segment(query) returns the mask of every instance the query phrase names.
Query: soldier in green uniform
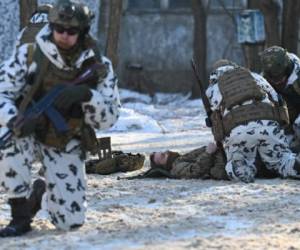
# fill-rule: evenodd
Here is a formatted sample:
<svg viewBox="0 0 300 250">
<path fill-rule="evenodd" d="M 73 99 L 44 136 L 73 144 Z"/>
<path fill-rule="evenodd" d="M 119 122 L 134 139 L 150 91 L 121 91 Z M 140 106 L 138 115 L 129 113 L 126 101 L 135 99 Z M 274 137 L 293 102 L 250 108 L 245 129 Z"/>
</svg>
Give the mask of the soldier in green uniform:
<svg viewBox="0 0 300 250">
<path fill-rule="evenodd" d="M 150 155 L 150 159 L 151 167 L 149 175 L 159 171 L 163 175 L 171 178 L 180 179 L 207 179 L 224 180 L 228 180 L 225 168 L 226 161 L 225 156 L 221 150 L 217 149 L 214 143 L 209 143 L 208 145 L 193 150 L 185 154 L 180 154 L 176 152 L 171 151 L 161 152 L 155 152 Z"/>
<path fill-rule="evenodd" d="M 216 141 L 221 142 L 226 154 L 227 162 L 225 167 L 228 177 L 233 180 L 241 181 L 247 183 L 253 182 L 257 176 L 258 170 L 256 164 L 256 159 L 259 156 L 267 169 L 275 172 L 285 179 L 289 177 L 296 178 L 300 178 L 300 168 L 299 159 L 296 154 L 292 153 L 282 127 L 289 123 L 286 106 L 279 99 L 278 94 L 262 76 L 252 72 L 229 61 L 221 62 L 218 60 L 214 65 L 209 78 L 210 82 L 206 92 L 212 112 L 210 118 L 212 125 L 212 132 Z"/>
</svg>

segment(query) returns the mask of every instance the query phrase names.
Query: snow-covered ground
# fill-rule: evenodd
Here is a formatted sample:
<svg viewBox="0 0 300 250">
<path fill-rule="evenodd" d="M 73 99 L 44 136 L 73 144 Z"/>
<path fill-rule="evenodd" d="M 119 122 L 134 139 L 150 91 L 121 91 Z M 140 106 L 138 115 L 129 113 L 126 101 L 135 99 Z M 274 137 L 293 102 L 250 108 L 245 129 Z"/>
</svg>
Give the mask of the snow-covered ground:
<svg viewBox="0 0 300 250">
<path fill-rule="evenodd" d="M 258 180 L 252 184 L 235 183 L 227 181 L 197 180 L 146 179 L 130 180 L 118 180 L 117 176 L 128 176 L 137 173 L 121 173 L 107 176 L 89 175 L 87 196 L 89 204 L 86 223 L 80 230 L 68 232 L 57 231 L 46 219 L 44 210 L 39 213 L 33 224 L 34 230 L 25 236 L 12 239 L 0 239 L 0 249 L 26 249 L 30 250 L 47 249 L 104 249 L 243 249 L 300 249 L 300 189 L 299 182 L 295 180 Z M 111 136 L 113 150 L 144 153 L 148 156 L 150 152 L 169 149 L 185 152 L 208 143 L 212 138 L 210 131 L 204 124 L 204 110 L 201 100 L 188 101 L 188 96 L 158 94 L 153 98 L 121 89 L 123 104 L 121 116 L 117 124 L 109 131 L 97 135 L 101 136 Z M 1 192 L 0 199 L 0 225 L 7 224 L 9 215 L 9 209 L 5 202 L 6 196 Z M 148 159 L 145 163 L 145 170 L 149 165 Z"/>
</svg>

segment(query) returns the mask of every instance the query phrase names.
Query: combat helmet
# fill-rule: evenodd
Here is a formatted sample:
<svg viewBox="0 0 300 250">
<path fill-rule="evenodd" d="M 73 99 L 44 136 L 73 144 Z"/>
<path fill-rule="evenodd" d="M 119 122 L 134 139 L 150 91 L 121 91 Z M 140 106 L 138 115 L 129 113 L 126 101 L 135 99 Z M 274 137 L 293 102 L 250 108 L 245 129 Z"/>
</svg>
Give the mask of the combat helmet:
<svg viewBox="0 0 300 250">
<path fill-rule="evenodd" d="M 88 32 L 91 24 L 91 20 L 92 20 L 94 16 L 88 7 L 85 5 L 76 0 L 57 0 L 57 1 L 53 8 L 51 9 L 50 10 L 48 19 L 49 19 L 50 24 L 58 24 L 67 27 L 75 27 L 79 28 L 81 32 L 86 33 Z"/>
<path fill-rule="evenodd" d="M 292 66 L 292 62 L 287 54 L 287 51 L 281 47 L 277 46 L 273 46 L 266 49 L 262 52 L 260 54 L 262 69 L 264 76 L 275 81 L 280 80 L 286 73 L 287 75 L 288 69 Z"/>
<path fill-rule="evenodd" d="M 212 68 L 212 72 L 216 71 L 219 68 L 225 66 L 232 66 L 236 67 L 239 66 L 235 63 L 229 60 L 225 59 L 221 59 L 217 60 L 213 65 Z"/>
</svg>

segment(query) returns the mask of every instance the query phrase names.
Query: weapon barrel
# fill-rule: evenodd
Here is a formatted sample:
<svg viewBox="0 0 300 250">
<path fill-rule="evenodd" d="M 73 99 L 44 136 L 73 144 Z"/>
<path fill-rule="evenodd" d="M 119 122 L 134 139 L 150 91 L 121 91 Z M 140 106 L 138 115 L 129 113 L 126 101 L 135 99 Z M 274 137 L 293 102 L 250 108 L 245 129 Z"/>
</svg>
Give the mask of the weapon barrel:
<svg viewBox="0 0 300 250">
<path fill-rule="evenodd" d="M 192 58 L 191 63 L 197 82 L 200 89 L 201 98 L 205 109 L 208 116 L 209 117 L 212 112 L 211 110 L 209 101 L 205 93 L 204 85 L 203 85 L 197 70 L 194 60 Z"/>
<path fill-rule="evenodd" d="M 211 120 L 210 117 L 212 113 L 212 112 L 208 98 L 205 93 L 204 85 L 203 85 L 197 70 L 194 60 L 192 58 L 191 63 L 192 67 L 197 80 L 198 85 L 200 89 L 200 92 L 202 100 L 206 113 L 207 113 L 206 124 L 208 127 L 212 127 L 213 125 Z M 225 153 L 223 149 L 223 145 L 221 141 L 219 141 L 215 140 L 216 144 L 218 148 L 222 149 L 223 153 L 224 157 L 225 155 Z M 214 136 L 216 139 L 215 135 Z"/>
</svg>

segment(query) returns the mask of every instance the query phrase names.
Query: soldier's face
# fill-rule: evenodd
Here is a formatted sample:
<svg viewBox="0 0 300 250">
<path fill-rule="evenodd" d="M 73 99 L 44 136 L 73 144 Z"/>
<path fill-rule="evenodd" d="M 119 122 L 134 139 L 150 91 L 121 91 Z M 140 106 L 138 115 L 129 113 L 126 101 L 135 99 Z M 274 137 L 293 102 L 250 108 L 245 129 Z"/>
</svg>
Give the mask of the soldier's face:
<svg viewBox="0 0 300 250">
<path fill-rule="evenodd" d="M 63 49 L 70 49 L 77 43 L 79 35 L 79 33 L 77 33 L 69 32 L 68 29 L 64 30 L 59 30 L 59 31 L 54 28 L 53 32 L 53 36 L 55 44 L 59 47 Z"/>
<path fill-rule="evenodd" d="M 168 158 L 168 154 L 169 156 L 168 152 L 154 152 L 153 155 L 153 160 L 155 164 L 160 165 L 166 165 Z"/>
</svg>

